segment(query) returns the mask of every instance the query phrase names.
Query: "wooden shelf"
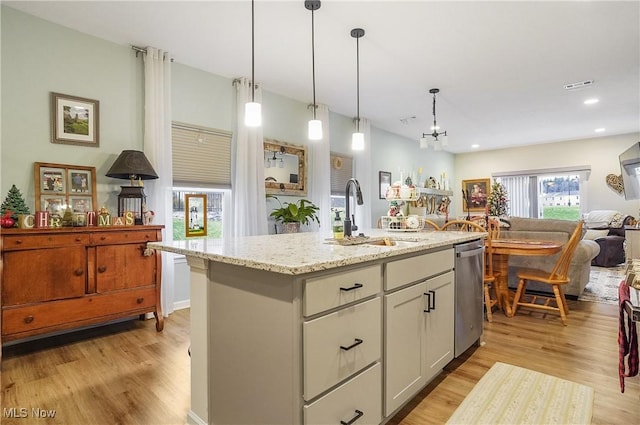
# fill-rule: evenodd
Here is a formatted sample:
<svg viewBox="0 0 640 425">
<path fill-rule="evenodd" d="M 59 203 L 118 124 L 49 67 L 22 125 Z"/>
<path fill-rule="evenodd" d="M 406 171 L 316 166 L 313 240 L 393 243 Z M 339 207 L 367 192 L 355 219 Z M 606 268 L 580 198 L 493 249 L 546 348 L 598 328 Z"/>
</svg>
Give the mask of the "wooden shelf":
<svg viewBox="0 0 640 425">
<path fill-rule="evenodd" d="M 453 191 L 449 190 L 443 190 L 428 188 L 417 188 L 418 192 L 421 194 L 433 195 L 446 196 L 453 196 Z"/>
</svg>

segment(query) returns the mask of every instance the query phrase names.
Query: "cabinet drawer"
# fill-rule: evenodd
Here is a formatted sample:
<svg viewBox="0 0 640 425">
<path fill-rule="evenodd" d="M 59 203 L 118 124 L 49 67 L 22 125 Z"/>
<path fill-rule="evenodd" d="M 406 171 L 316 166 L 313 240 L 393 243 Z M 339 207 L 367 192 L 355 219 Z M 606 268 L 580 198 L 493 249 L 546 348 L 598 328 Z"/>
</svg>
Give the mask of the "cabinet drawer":
<svg viewBox="0 0 640 425">
<path fill-rule="evenodd" d="M 305 425 L 318 424 L 334 424 L 347 423 L 357 417 L 359 418 L 353 423 L 359 425 L 368 424 L 378 424 L 382 421 L 381 404 L 381 364 L 377 362 L 374 366 L 312 403 L 303 408 Z"/>
<path fill-rule="evenodd" d="M 124 313 L 131 312 L 132 315 L 153 310 L 156 304 L 156 293 L 155 288 L 147 288 L 139 290 L 118 292 L 113 294 L 90 296 L 75 299 L 45 302 L 28 306 L 2 309 L 2 335 L 14 334 L 34 331 L 58 326 L 62 324 L 71 323 L 81 324 L 81 322 L 96 318 L 105 320 L 124 316 Z M 94 324 L 102 320 L 93 320 Z"/>
<path fill-rule="evenodd" d="M 385 290 L 391 290 L 405 285 L 410 283 L 417 282 L 424 279 L 453 269 L 454 265 L 454 253 L 453 249 L 448 249 L 390 262 L 386 266 Z"/>
<path fill-rule="evenodd" d="M 345 308 L 334 313 L 303 323 L 303 362 L 304 384 L 304 400 L 310 400 L 331 387 L 381 358 L 381 301 L 379 297 L 369 301 Z"/>
<path fill-rule="evenodd" d="M 127 230 L 120 232 L 96 232 L 91 234 L 91 242 L 96 245 L 107 244 L 133 243 L 146 242 L 154 242 L 160 240 L 155 230 L 148 229 L 150 230 Z"/>
<path fill-rule="evenodd" d="M 382 278 L 381 265 L 374 265 L 340 273 L 316 278 L 307 279 L 305 283 L 303 308 L 305 317 L 362 299 L 380 292 Z"/>
<path fill-rule="evenodd" d="M 4 235 L 2 250 L 18 250 L 42 248 L 46 248 L 77 245 L 82 246 L 86 245 L 89 241 L 89 235 L 85 234 L 75 234 L 69 233 L 63 234 L 49 233 L 51 234 L 29 235 L 25 234 L 21 235 Z"/>
</svg>

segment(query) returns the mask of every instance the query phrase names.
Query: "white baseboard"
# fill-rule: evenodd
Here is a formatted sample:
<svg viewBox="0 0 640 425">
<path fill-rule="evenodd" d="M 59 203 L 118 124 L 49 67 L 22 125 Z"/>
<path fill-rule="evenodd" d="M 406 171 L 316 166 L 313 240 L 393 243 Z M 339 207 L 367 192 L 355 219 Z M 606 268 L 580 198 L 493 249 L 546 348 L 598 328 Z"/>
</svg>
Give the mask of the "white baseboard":
<svg viewBox="0 0 640 425">
<path fill-rule="evenodd" d="M 190 300 L 188 299 L 189 300 L 184 300 L 176 302 L 175 302 L 173 306 L 174 310 L 178 310 L 190 308 Z"/>
</svg>

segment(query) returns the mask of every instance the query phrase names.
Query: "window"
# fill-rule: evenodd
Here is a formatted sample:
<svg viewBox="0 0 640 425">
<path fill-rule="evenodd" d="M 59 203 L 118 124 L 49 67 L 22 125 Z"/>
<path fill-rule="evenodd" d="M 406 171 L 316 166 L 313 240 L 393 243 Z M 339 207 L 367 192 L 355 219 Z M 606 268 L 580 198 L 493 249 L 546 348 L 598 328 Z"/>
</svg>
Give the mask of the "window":
<svg viewBox="0 0 640 425">
<path fill-rule="evenodd" d="M 509 201 L 509 212 L 510 216 L 572 220 L 578 220 L 587 209 L 584 201 L 588 176 L 590 172 L 590 167 L 584 166 L 573 168 L 543 170 L 515 173 L 506 173 L 494 174 L 494 178 L 505 187 Z"/>
<path fill-rule="evenodd" d="M 330 155 L 331 167 L 330 177 L 331 195 L 331 207 L 332 211 L 337 210 L 344 211 L 346 207 L 345 202 L 345 190 L 347 182 L 354 175 L 353 170 L 354 161 L 352 157 L 346 156 L 332 151 Z"/>
<path fill-rule="evenodd" d="M 231 179 L 231 132 L 174 122 L 172 126 L 173 194 L 173 214 L 174 240 L 184 240 L 186 236 L 185 211 L 185 194 L 207 194 L 207 238 L 222 238 L 223 230 L 225 204 L 230 197 Z"/>
</svg>

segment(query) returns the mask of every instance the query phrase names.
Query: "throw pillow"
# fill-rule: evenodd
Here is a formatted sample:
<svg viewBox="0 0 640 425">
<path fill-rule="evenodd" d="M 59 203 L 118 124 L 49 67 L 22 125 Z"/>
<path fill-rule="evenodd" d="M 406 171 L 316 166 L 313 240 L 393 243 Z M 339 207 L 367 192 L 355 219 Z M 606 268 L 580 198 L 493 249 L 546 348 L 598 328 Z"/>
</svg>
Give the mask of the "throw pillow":
<svg viewBox="0 0 640 425">
<path fill-rule="evenodd" d="M 595 210 L 588 213 L 585 218 L 585 227 L 589 229 L 605 229 L 611 227 L 621 227 L 623 222 L 624 218 L 620 212 L 612 210 Z"/>
<path fill-rule="evenodd" d="M 590 240 L 595 240 L 608 235 L 609 231 L 608 229 L 587 229 L 583 239 Z"/>
</svg>

